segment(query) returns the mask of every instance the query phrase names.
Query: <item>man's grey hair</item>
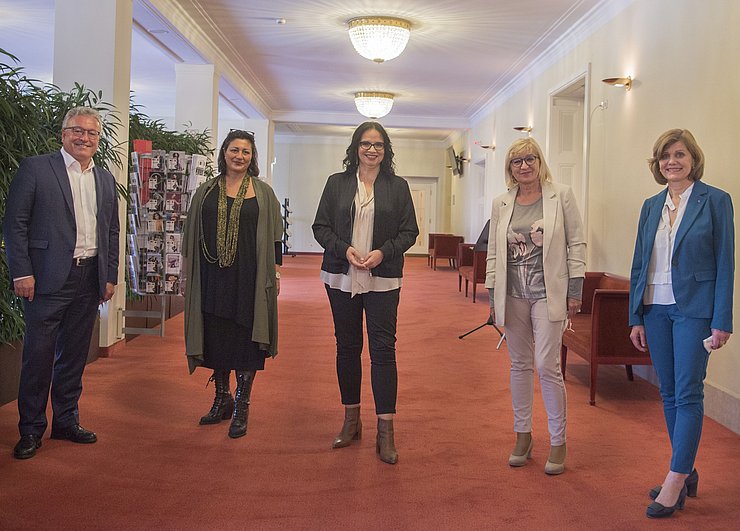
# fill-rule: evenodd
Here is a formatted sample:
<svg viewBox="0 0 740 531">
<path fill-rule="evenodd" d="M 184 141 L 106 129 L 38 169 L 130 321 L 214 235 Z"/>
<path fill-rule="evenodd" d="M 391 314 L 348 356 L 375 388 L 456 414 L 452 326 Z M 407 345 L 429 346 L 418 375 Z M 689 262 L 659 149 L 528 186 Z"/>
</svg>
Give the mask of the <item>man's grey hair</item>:
<svg viewBox="0 0 740 531">
<path fill-rule="evenodd" d="M 102 119 L 100 113 L 96 109 L 89 107 L 76 107 L 69 110 L 66 114 L 63 120 L 62 129 L 67 128 L 69 120 L 77 116 L 86 116 L 94 118 L 99 123 L 99 129 L 103 130 L 102 129 Z"/>
</svg>

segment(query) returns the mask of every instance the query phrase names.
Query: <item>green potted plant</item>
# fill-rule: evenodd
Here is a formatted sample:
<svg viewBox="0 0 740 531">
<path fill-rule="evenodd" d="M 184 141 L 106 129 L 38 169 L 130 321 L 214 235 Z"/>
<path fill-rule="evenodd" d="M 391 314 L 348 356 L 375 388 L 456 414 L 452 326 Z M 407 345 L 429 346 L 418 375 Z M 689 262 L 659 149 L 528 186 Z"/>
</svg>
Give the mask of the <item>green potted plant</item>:
<svg viewBox="0 0 740 531">
<path fill-rule="evenodd" d="M 63 91 L 57 87 L 25 76 L 15 56 L 0 48 L 0 219 L 4 218 L 9 187 L 22 159 L 29 156 L 51 152 L 61 148 L 61 129 L 63 118 L 68 110 L 77 106 L 88 106 L 96 108 L 105 118 L 100 146 L 95 158 L 95 164 L 110 169 L 114 166 L 122 167 L 122 156 L 113 141 L 116 131 L 121 125 L 120 119 L 112 105 L 103 101 L 101 92 L 96 92 L 77 83 L 71 91 Z M 17 396 L 18 376 L 20 371 L 21 345 L 25 327 L 22 304 L 11 289 L 2 231 L 0 226 L 0 405 L 12 400 Z M 120 191 L 126 193 L 122 186 Z"/>
<path fill-rule="evenodd" d="M 90 106 L 100 111 L 106 119 L 104 124 L 100 147 L 95 157 L 95 164 L 105 168 L 122 165 L 122 158 L 112 140 L 122 122 L 111 104 L 102 101 L 102 94 L 78 84 L 71 90 L 66 92 L 53 85 L 26 77 L 21 67 L 0 61 L 0 218 L 4 217 L 6 200 L 9 186 L 22 159 L 33 155 L 52 152 L 61 148 L 61 138 L 60 134 L 63 117 L 68 110 L 77 106 Z M 3 244 L 0 253 L 0 344 L 11 343 L 22 338 L 24 330 L 22 306 L 9 287 L 7 260 Z M 17 64 L 18 59 L 7 51 L 0 49 L 0 60 L 5 59 Z M 2 231 L 0 227 L 0 241 L 2 241 Z"/>
</svg>

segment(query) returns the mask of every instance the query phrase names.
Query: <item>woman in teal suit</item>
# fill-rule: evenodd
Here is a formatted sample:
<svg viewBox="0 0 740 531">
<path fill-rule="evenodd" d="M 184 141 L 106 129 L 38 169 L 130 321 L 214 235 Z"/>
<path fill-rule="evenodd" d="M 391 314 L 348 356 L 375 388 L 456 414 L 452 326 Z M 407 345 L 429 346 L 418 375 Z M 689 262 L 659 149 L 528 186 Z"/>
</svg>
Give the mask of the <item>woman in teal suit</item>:
<svg viewBox="0 0 740 531">
<path fill-rule="evenodd" d="M 696 496 L 698 473 L 693 469 L 702 429 L 703 411 L 703 385 L 710 351 L 724 346 L 732 331 L 732 314 L 734 275 L 734 240 L 733 207 L 729 193 L 703 183 L 704 155 L 689 130 L 673 129 L 662 134 L 655 143 L 649 164 L 655 180 L 667 188 L 646 200 L 641 211 L 631 273 L 630 304 L 631 340 L 637 349 L 645 352 L 649 346 L 651 358 L 660 382 L 660 389 L 672 452 L 670 470 L 662 485 L 651 490 L 649 496 L 655 500 L 647 509 L 647 516 L 654 518 L 670 516 L 677 508 L 682 510 L 686 496 Z"/>
</svg>

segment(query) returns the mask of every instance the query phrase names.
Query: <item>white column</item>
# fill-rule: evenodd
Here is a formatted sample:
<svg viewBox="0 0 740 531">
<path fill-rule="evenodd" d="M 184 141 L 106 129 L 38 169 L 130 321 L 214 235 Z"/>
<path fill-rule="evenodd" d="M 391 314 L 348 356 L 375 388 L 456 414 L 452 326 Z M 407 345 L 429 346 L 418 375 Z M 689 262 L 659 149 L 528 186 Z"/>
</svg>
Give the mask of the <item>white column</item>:
<svg viewBox="0 0 740 531">
<path fill-rule="evenodd" d="M 211 145 L 215 148 L 218 128 L 219 79 L 214 65 L 175 64 L 176 78 L 175 129 L 183 131 L 190 128 L 199 131 L 209 129 L 211 133 Z"/>
<path fill-rule="evenodd" d="M 128 155 L 128 123 L 131 62 L 132 0 L 55 0 L 55 24 L 53 82 L 64 90 L 70 90 L 78 83 L 97 92 L 102 90 L 102 100 L 115 106 L 122 123 L 114 143 L 120 145 L 124 168 L 109 168 L 118 182 L 127 185 L 126 162 Z M 119 313 L 125 307 L 125 201 L 121 199 L 119 215 L 121 226 L 118 285 L 115 297 L 101 308 L 100 347 L 109 347 L 122 338 Z"/>
</svg>

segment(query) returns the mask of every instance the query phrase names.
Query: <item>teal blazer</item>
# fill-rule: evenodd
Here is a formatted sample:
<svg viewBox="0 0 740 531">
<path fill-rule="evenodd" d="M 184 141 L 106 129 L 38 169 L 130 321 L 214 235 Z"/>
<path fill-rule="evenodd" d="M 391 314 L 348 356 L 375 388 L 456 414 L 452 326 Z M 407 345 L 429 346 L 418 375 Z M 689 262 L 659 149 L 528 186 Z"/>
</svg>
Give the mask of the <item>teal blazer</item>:
<svg viewBox="0 0 740 531">
<path fill-rule="evenodd" d="M 732 333 L 732 315 L 735 260 L 733 207 L 730 195 L 723 191 L 696 180 L 675 239 L 671 265 L 672 285 L 677 307 L 686 317 L 711 319 L 710 328 Z M 629 326 L 643 325 L 643 297 L 646 286 L 647 272 L 656 234 L 667 192 L 667 188 L 644 202 L 640 215 L 630 281 Z"/>
</svg>

